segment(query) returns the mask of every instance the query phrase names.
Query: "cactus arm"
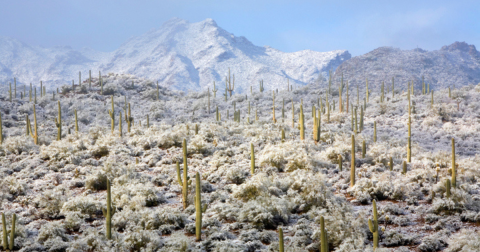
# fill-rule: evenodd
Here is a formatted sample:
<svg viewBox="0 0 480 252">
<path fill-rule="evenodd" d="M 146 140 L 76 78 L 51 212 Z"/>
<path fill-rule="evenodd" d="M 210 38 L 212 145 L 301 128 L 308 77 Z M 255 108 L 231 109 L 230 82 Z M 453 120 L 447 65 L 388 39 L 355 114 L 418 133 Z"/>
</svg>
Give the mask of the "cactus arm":
<svg viewBox="0 0 480 252">
<path fill-rule="evenodd" d="M 176 162 L 176 166 L 177 178 L 179 185 L 183 187 L 183 183 L 181 177 L 180 170 L 180 166 L 178 160 Z"/>
</svg>

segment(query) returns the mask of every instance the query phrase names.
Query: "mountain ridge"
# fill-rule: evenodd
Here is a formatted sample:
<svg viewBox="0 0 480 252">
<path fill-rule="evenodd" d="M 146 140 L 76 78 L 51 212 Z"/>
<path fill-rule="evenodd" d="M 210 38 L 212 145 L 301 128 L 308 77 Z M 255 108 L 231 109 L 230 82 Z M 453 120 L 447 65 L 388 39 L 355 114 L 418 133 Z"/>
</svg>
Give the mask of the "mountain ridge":
<svg viewBox="0 0 480 252">
<path fill-rule="evenodd" d="M 7 49 L 3 55 L 10 53 L 10 58 L 0 56 L 0 79 L 4 83 L 17 77 L 17 82 L 38 85 L 41 79 L 49 88 L 71 83 L 71 79 L 78 85 L 78 72 L 82 70 L 82 80 L 88 79 L 88 70 L 92 70 L 92 75 L 98 71 L 105 73 L 111 72 L 131 74 L 157 81 L 163 86 L 185 91 L 190 90 L 204 90 L 208 87 L 212 88 L 214 80 L 219 90 L 224 90 L 224 81 L 230 67 L 231 73 L 235 75 L 235 92 L 245 92 L 252 86 L 258 89 L 258 81 L 263 79 L 267 89 L 286 88 L 287 77 L 293 85 L 305 85 L 313 82 L 321 75 L 327 76 L 328 70 L 336 68 L 341 62 L 351 57 L 347 50 L 339 50 L 328 52 L 317 52 L 309 50 L 288 53 L 266 46 L 261 47 L 255 45 L 243 36 L 236 36 L 223 29 L 212 19 L 194 23 L 178 18 L 172 18 L 156 29 L 151 30 L 139 36 L 130 37 L 113 52 L 99 52 L 89 48 L 78 50 L 67 47 L 42 48 L 28 45 L 15 39 L 0 39 L 0 46 L 3 41 L 8 40 L 18 46 Z"/>
</svg>

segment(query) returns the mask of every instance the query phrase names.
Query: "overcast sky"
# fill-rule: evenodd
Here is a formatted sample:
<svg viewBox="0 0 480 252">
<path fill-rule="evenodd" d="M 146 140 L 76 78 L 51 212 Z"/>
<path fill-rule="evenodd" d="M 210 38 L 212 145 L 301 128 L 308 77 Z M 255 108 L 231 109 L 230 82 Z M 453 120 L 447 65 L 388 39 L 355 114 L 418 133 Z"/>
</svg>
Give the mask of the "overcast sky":
<svg viewBox="0 0 480 252">
<path fill-rule="evenodd" d="M 478 45 L 480 40 L 480 1 L 361 1 L 310 1 L 254 0 L 228 1 L 204 0 L 200 1 L 170 0 L 155 1 L 151 0 L 29 0 L 0 0 L 0 36 L 10 36 L 31 45 L 40 45 L 46 47 L 67 45 L 77 49 L 87 46 L 100 51 L 113 51 L 129 38 L 159 27 L 166 21 L 173 17 L 183 18 L 191 22 L 197 22 L 209 18 L 214 19 L 220 27 L 238 36 L 244 36 L 255 44 L 261 46 L 268 45 L 280 50 L 289 52 L 307 49 L 322 51 L 346 49 L 354 56 L 366 53 L 380 46 L 391 46 L 403 49 L 412 49 L 418 47 L 429 50 L 434 50 L 457 41 L 464 41 L 470 44 Z"/>
</svg>

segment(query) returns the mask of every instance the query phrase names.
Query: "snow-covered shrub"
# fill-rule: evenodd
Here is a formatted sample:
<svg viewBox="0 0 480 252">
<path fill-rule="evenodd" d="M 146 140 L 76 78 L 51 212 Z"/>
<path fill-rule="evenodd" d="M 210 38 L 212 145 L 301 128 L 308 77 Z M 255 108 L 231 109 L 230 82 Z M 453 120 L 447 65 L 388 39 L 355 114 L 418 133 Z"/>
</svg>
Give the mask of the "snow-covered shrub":
<svg viewBox="0 0 480 252">
<path fill-rule="evenodd" d="M 97 213 L 100 213 L 101 209 L 101 205 L 100 202 L 95 200 L 90 197 L 86 196 L 77 196 L 71 198 L 66 202 L 63 205 L 62 209 L 62 213 L 73 212 L 78 212 L 86 215 L 91 216 Z"/>
<path fill-rule="evenodd" d="M 69 240 L 65 229 L 62 224 L 58 221 L 54 221 L 52 222 L 48 222 L 41 226 L 37 239 L 37 241 L 43 244 L 49 240 L 53 239 L 60 238 L 61 241 L 65 242 Z"/>
<path fill-rule="evenodd" d="M 89 175 L 88 175 L 86 179 L 85 184 L 86 189 L 94 190 L 98 191 L 99 190 L 106 190 L 107 188 L 107 175 L 101 171 L 97 171 L 95 174 Z"/>
<path fill-rule="evenodd" d="M 143 207 L 149 207 L 156 206 L 164 201 L 163 195 L 157 194 L 157 190 L 155 186 L 150 182 L 146 183 L 141 182 L 137 180 L 130 181 L 130 183 L 119 183 L 117 186 L 117 183 L 121 181 L 120 177 L 119 180 L 116 180 L 114 185 L 111 190 L 112 194 L 112 199 L 117 207 L 135 209 L 139 210 Z"/>
<path fill-rule="evenodd" d="M 480 251 L 480 232 L 476 232 L 472 233 L 472 230 L 462 229 L 461 231 L 457 233 L 452 235 L 448 240 L 449 245 L 447 249 L 445 249 L 445 252 L 467 252 Z"/>
<path fill-rule="evenodd" d="M 291 207 L 288 201 L 282 199 L 278 200 L 273 200 L 269 197 L 261 197 L 244 203 L 239 213 L 238 221 L 246 222 L 250 223 L 260 230 L 265 229 L 273 229 L 277 227 L 280 223 L 288 224 L 289 216 L 289 207 Z"/>
<path fill-rule="evenodd" d="M 160 234 L 153 232 L 150 230 L 135 230 L 133 231 L 127 232 L 119 243 L 119 246 L 129 251 L 158 251 L 163 245 L 163 241 Z"/>
</svg>

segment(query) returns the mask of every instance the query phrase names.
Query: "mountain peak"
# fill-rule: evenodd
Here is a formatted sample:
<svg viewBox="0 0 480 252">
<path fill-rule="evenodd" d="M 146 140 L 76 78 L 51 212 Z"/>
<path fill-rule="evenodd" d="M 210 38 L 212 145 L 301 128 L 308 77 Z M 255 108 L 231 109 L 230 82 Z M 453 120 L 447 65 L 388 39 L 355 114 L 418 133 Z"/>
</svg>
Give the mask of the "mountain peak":
<svg viewBox="0 0 480 252">
<path fill-rule="evenodd" d="M 470 45 L 465 42 L 460 42 L 456 41 L 450 45 L 444 46 L 440 49 L 443 51 L 453 51 L 458 50 L 463 52 L 467 52 L 471 54 L 477 54 L 477 51 L 474 45 Z"/>
</svg>

